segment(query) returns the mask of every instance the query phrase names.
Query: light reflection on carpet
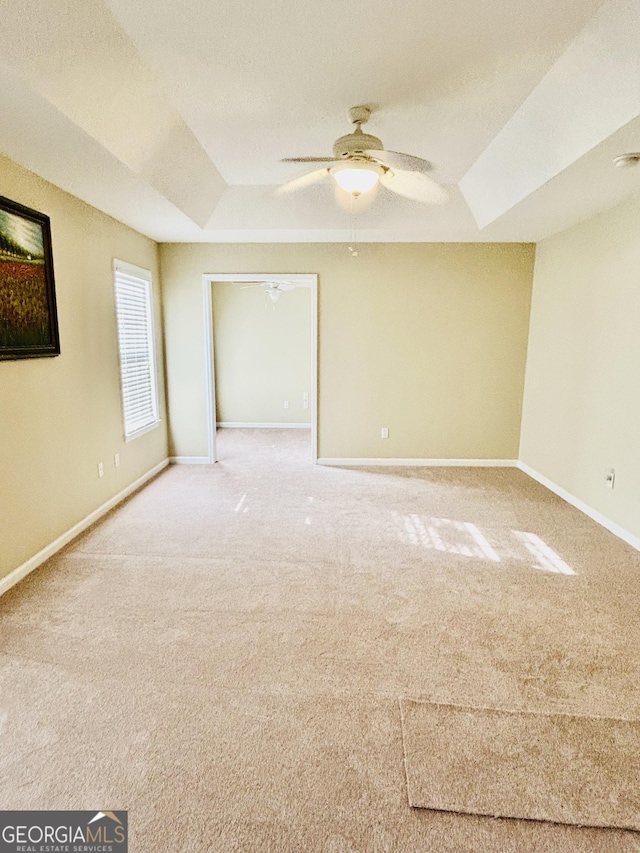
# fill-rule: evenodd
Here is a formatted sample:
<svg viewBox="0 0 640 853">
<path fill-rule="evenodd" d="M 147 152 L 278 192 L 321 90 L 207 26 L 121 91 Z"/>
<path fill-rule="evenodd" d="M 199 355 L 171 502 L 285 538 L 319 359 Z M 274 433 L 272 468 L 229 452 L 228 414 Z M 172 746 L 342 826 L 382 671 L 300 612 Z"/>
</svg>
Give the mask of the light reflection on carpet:
<svg viewBox="0 0 640 853">
<path fill-rule="evenodd" d="M 398 537 L 402 542 L 419 547 L 495 562 L 501 562 L 501 555 L 511 560 L 520 560 L 529 563 L 530 567 L 538 570 L 567 575 L 575 575 L 575 571 L 543 540 L 534 533 L 513 530 L 509 531 L 511 539 L 510 547 L 504 548 L 503 536 L 500 543 L 491 541 L 492 531 L 482 531 L 473 523 L 445 518 L 428 517 L 415 514 L 403 515 L 394 511 L 393 516 L 396 523 Z"/>
</svg>

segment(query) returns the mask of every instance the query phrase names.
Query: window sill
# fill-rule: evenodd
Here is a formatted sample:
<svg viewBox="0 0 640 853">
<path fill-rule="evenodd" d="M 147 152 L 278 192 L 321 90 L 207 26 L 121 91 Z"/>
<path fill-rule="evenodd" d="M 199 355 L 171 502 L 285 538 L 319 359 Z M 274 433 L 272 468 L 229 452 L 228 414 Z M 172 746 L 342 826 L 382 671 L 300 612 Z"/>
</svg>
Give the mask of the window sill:
<svg viewBox="0 0 640 853">
<path fill-rule="evenodd" d="M 130 442 L 158 428 L 161 423 L 160 419 L 153 423 L 132 433 L 128 435 L 125 435 L 124 439 L 125 443 Z"/>
</svg>

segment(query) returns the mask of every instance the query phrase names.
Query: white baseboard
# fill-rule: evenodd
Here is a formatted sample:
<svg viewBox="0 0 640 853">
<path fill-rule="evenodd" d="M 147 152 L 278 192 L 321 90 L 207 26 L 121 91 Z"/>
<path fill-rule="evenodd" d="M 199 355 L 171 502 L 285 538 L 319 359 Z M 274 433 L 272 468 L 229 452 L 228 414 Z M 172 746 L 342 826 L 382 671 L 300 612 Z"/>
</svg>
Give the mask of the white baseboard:
<svg viewBox="0 0 640 853">
<path fill-rule="evenodd" d="M 206 464 L 210 464 L 210 460 L 208 456 L 200 457 L 174 456 L 169 458 L 169 462 L 173 464 L 186 464 L 193 465 Z"/>
<path fill-rule="evenodd" d="M 304 429 L 311 429 L 311 423 L 275 423 L 237 422 L 217 422 L 216 426 L 219 428 L 239 428 L 274 429 L 285 429 L 289 428 Z"/>
<path fill-rule="evenodd" d="M 318 458 L 317 465 L 357 467 L 363 466 L 370 467 L 457 467 L 517 467 L 517 460 L 493 459 L 458 459 L 436 458 L 432 459 L 420 458 Z"/>
<path fill-rule="evenodd" d="M 0 580 L 0 595 L 2 595 L 31 572 L 51 557 L 126 498 L 136 491 L 165 468 L 169 464 L 169 460 L 165 459 L 138 479 L 64 533 L 53 542 Z"/>
<path fill-rule="evenodd" d="M 533 479 L 576 508 L 634 548 L 640 551 L 640 539 L 617 523 L 608 518 L 563 488 L 522 461 L 518 461 L 517 467 Z"/>
</svg>

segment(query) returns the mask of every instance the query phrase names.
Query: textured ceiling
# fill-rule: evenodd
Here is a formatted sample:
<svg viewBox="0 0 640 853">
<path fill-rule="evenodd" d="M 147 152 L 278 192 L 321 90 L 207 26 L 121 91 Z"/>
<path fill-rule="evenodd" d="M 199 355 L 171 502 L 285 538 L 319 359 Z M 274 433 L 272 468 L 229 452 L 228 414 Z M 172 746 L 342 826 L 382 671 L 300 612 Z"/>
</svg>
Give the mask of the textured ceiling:
<svg viewBox="0 0 640 853">
<path fill-rule="evenodd" d="M 640 0 L 500 0 L 481 4 L 467 0 L 403 0 L 392 7 L 381 0 L 298 4 L 290 0 L 267 0 L 263 3 L 153 0 L 0 0 L 3 26 L 0 32 L 0 151 L 108 213 L 159 240 L 348 240 L 353 223 L 368 240 L 536 240 L 640 190 L 637 174 L 612 170 L 609 155 L 640 146 Z M 361 102 L 375 106 L 368 130 L 381 138 L 387 148 L 426 157 L 435 164 L 434 176 L 452 189 L 450 203 L 430 209 L 382 191 L 354 221 L 336 202 L 332 187 L 320 185 L 281 198 L 274 187 L 304 171 L 304 167 L 279 162 L 282 157 L 330 153 L 334 138 L 350 131 L 346 109 Z"/>
</svg>

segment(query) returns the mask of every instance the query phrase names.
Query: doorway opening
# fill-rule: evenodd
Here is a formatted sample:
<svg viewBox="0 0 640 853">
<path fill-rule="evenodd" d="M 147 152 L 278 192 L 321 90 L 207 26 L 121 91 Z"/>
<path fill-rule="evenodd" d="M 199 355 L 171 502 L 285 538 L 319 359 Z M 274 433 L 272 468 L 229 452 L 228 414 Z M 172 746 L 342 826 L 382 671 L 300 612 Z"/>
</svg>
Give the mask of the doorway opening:
<svg viewBox="0 0 640 853">
<path fill-rule="evenodd" d="M 311 436 L 311 460 L 315 465 L 317 457 L 317 274 L 219 274 L 203 274 L 203 292 L 205 325 L 206 391 L 208 431 L 208 462 L 218 461 L 217 427 L 277 429 L 309 428 Z M 291 333 L 292 347 L 286 363 L 286 322 L 307 325 Z M 293 339 L 299 349 L 306 340 L 307 350 L 304 357 L 295 355 Z M 241 320 L 233 329 L 221 325 L 225 318 Z M 224 375 L 217 370 L 217 359 L 224 359 Z"/>
</svg>

